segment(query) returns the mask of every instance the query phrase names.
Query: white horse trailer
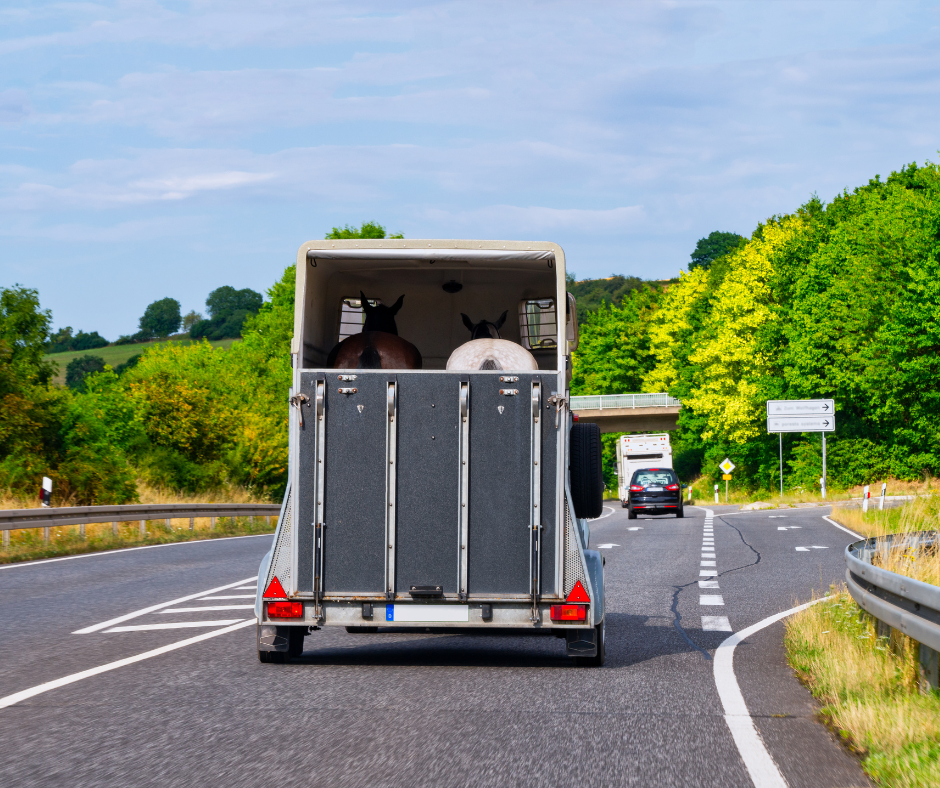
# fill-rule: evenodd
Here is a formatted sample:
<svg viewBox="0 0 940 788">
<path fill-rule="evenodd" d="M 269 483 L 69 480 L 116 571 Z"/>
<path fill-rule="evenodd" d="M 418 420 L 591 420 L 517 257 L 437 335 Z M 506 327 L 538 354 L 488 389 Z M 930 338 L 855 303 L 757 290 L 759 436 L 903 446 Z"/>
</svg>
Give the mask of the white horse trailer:
<svg viewBox="0 0 940 788">
<path fill-rule="evenodd" d="M 660 465 L 672 468 L 672 451 L 668 432 L 659 434 L 640 434 L 622 435 L 618 440 L 617 453 L 619 497 L 623 508 L 628 507 L 629 487 L 634 471 Z"/>
<path fill-rule="evenodd" d="M 289 396 L 289 479 L 272 548 L 261 562 L 256 603 L 258 652 L 262 662 L 281 662 L 301 655 L 305 637 L 326 626 L 343 626 L 352 633 L 421 628 L 483 634 L 496 630 L 537 631 L 565 639 L 568 654 L 587 666 L 604 662 L 604 593 L 602 556 L 588 548 L 588 520 L 601 514 L 603 486 L 599 432 L 595 424 L 575 424 L 568 409 L 568 382 L 578 335 L 574 298 L 565 291 L 565 253 L 553 243 L 460 241 L 358 240 L 305 242 L 297 256 L 295 325 L 292 346 L 293 383 Z M 384 340 L 415 346 L 419 368 L 392 368 L 364 314 L 394 304 Z M 345 367 L 339 342 L 347 339 L 371 346 Z M 489 338 L 470 340 L 474 321 L 491 321 L 484 328 Z M 469 341 L 488 343 L 483 354 L 464 352 Z M 514 352 L 494 357 L 487 348 L 502 342 Z M 480 368 L 461 368 L 460 359 L 469 359 Z"/>
</svg>

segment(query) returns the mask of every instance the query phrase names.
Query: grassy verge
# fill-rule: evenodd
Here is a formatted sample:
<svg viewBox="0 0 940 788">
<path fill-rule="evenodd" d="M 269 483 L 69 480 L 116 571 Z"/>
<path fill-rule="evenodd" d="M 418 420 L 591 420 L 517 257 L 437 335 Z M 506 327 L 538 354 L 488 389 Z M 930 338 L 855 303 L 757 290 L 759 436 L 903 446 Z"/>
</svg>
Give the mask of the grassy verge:
<svg viewBox="0 0 940 788">
<path fill-rule="evenodd" d="M 898 533 L 936 529 L 940 518 L 940 497 L 936 493 L 920 496 L 900 506 L 886 509 L 882 511 L 878 510 L 874 498 L 870 503 L 871 507 L 868 512 L 863 513 L 860 508 L 835 507 L 831 516 L 835 520 L 846 527 L 864 536 L 869 537 Z"/>
<path fill-rule="evenodd" d="M 45 543 L 42 528 L 14 530 L 10 532 L 10 545 L 6 548 L 0 547 L 0 563 L 9 563 L 145 545 L 160 544 L 252 534 L 273 533 L 277 518 L 272 517 L 270 526 L 263 517 L 243 518 L 218 518 L 213 529 L 211 518 L 195 518 L 191 531 L 189 518 L 171 520 L 168 527 L 163 519 L 146 522 L 146 533 L 141 534 L 139 521 L 119 522 L 116 535 L 111 523 L 87 524 L 82 538 L 80 525 L 51 527 L 49 541 Z M 183 495 L 153 488 L 139 483 L 141 503 L 246 503 L 261 502 L 245 490 L 236 488 L 215 491 L 202 495 Z M 0 500 L 0 509 L 35 508 L 36 502 L 8 498 Z"/>
<path fill-rule="evenodd" d="M 940 693 L 919 693 L 916 645 L 908 637 L 895 633 L 891 639 L 877 637 L 872 620 L 859 609 L 845 589 L 835 589 L 832 598 L 791 617 L 786 625 L 785 644 L 790 664 L 822 704 L 821 715 L 861 757 L 863 769 L 880 785 L 900 788 L 940 785 Z"/>
<path fill-rule="evenodd" d="M 199 340 L 193 340 L 188 338 L 173 338 L 166 340 L 156 340 L 151 342 L 120 345 L 113 345 L 82 351 L 70 351 L 46 355 L 43 360 L 55 362 L 58 366 L 58 372 L 54 380 L 60 385 L 65 385 L 65 374 L 68 363 L 74 359 L 86 355 L 93 355 L 102 358 L 106 364 L 115 367 L 127 361 L 133 356 L 140 354 L 157 345 L 172 342 L 183 345 L 187 345 Z M 210 341 L 211 346 L 227 349 L 240 340 L 234 339 Z"/>
</svg>

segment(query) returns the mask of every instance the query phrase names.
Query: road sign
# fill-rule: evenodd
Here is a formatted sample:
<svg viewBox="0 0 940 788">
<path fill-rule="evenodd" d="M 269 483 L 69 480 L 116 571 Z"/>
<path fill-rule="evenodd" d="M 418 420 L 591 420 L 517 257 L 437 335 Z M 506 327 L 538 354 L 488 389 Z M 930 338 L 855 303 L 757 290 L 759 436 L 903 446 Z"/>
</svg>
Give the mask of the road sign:
<svg viewBox="0 0 940 788">
<path fill-rule="evenodd" d="M 801 416 L 788 416 L 767 416 L 767 433 L 802 432 L 835 432 L 835 415 Z"/>
<path fill-rule="evenodd" d="M 728 481 L 730 481 L 732 478 L 731 474 L 723 474 L 723 480 Z"/>
<path fill-rule="evenodd" d="M 797 417 L 824 415 L 831 415 L 835 413 L 834 401 L 830 399 L 816 399 L 812 400 L 772 400 L 766 402 L 767 417 L 778 416 L 799 416 Z"/>
<path fill-rule="evenodd" d="M 736 467 L 732 461 L 727 457 L 722 463 L 720 463 L 719 467 L 723 472 L 725 474 L 730 474 L 734 469 Z"/>
</svg>

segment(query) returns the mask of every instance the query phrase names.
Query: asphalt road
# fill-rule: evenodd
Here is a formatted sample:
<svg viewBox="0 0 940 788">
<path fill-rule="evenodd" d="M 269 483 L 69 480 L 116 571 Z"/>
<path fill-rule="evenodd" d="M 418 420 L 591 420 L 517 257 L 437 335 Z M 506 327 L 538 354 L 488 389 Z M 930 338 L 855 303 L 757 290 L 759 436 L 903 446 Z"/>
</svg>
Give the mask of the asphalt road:
<svg viewBox="0 0 940 788">
<path fill-rule="evenodd" d="M 703 509 L 687 508 L 685 519 L 648 517 L 630 521 L 619 507 L 592 524 L 592 544 L 606 553 L 607 665 L 600 669 L 574 667 L 564 654 L 564 642 L 552 637 L 419 634 L 351 634 L 332 628 L 308 635 L 302 660 L 286 665 L 263 665 L 257 661 L 250 595 L 258 565 L 271 540 L 266 536 L 181 544 L 0 568 L 0 700 L 37 685 L 205 634 L 228 632 L 44 692 L 0 709 L 0 784 L 7 786 L 524 786 L 748 786 L 753 785 L 725 721 L 713 671 L 713 650 L 730 634 L 823 593 L 844 571 L 842 550 L 853 538 L 822 519 L 827 508 L 730 514 L 731 507 L 714 506 L 713 538 L 707 532 Z M 790 787 L 869 786 L 857 763 L 814 718 L 815 704 L 784 662 L 781 622 L 762 630 L 736 648 L 734 666 L 739 686 L 764 743 Z M 111 620 L 192 594 L 193 598 L 117 622 Z"/>
</svg>

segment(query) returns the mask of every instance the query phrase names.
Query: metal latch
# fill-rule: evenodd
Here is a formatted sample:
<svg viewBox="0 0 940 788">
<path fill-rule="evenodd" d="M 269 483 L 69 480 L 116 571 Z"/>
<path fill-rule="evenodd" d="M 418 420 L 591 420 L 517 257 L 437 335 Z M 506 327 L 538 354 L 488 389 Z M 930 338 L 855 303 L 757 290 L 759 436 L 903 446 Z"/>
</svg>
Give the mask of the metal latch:
<svg viewBox="0 0 940 788">
<path fill-rule="evenodd" d="M 353 381 L 357 379 L 357 375 L 346 375 L 342 374 L 338 376 L 338 380 L 345 382 L 349 382 Z"/>
<path fill-rule="evenodd" d="M 302 429 L 304 425 L 303 418 L 303 412 L 302 408 L 303 404 L 309 402 L 309 398 L 302 393 L 298 393 L 289 398 L 289 404 L 294 407 L 298 408 L 299 418 L 299 425 Z"/>
<path fill-rule="evenodd" d="M 424 598 L 443 597 L 443 586 L 421 586 L 411 585 L 409 591 L 410 595 L 414 598 Z"/>
<path fill-rule="evenodd" d="M 509 383 L 516 382 L 520 381 L 518 376 L 500 376 L 499 378 L 500 382 L 504 382 Z"/>
<path fill-rule="evenodd" d="M 345 388 L 341 387 L 337 389 L 340 394 L 349 395 L 357 393 L 357 388 Z"/>
<path fill-rule="evenodd" d="M 555 426 L 557 430 L 559 426 L 559 418 L 561 410 L 569 405 L 568 397 L 565 395 L 553 394 L 546 400 L 550 404 L 554 404 L 556 409 L 556 415 Z"/>
<path fill-rule="evenodd" d="M 499 392 L 500 395 L 510 396 L 514 396 L 518 394 L 518 389 L 500 389 Z"/>
</svg>

